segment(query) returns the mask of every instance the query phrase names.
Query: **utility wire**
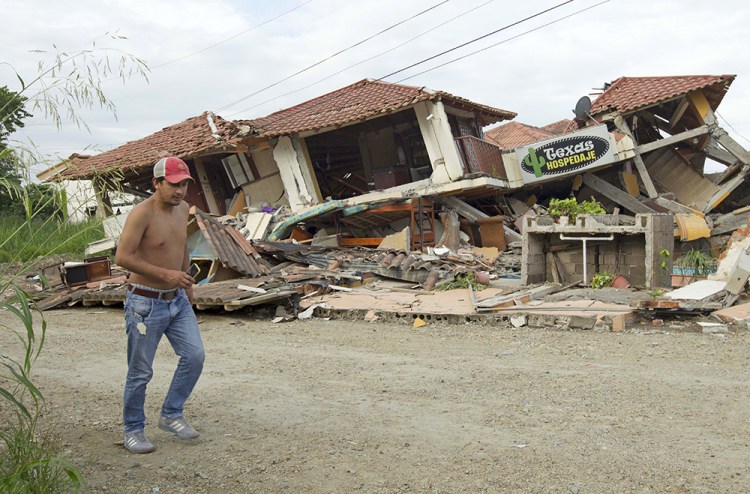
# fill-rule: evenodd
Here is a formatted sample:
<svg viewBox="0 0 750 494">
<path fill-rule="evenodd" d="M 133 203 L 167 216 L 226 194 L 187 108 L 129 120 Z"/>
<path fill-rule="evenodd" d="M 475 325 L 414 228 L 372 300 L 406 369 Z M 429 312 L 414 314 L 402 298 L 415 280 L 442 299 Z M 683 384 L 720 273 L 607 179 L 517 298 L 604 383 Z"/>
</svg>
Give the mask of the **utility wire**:
<svg viewBox="0 0 750 494">
<path fill-rule="evenodd" d="M 386 32 L 400 25 L 440 6 L 451 0 L 444 0 L 426 9 L 383 30 L 329 56 L 302 69 L 282 79 L 239 99 L 225 105 L 217 109 L 216 112 L 220 112 L 229 108 L 273 87 L 294 77 L 329 60 Z"/>
<path fill-rule="evenodd" d="M 157 69 L 185 59 L 209 50 L 249 32 L 257 28 L 269 23 L 282 17 L 312 2 L 314 0 L 307 0 L 307 1 L 295 7 L 261 23 L 257 24 L 246 30 L 232 36 L 200 50 L 166 62 L 151 67 L 151 70 Z"/>
<path fill-rule="evenodd" d="M 717 112 L 719 111 L 715 111 L 716 114 L 741 138 L 750 143 L 750 139 L 749 139 L 743 135 L 732 126 L 723 116 Z"/>
<path fill-rule="evenodd" d="M 537 16 L 545 12 L 547 12 L 552 9 L 547 9 L 536 14 L 528 17 L 520 21 L 512 23 L 505 27 L 493 32 L 498 32 L 508 27 L 519 24 L 519 23 L 524 22 Z M 594 6 L 583 9 L 580 11 L 569 15 L 558 20 L 547 24 L 538 28 L 532 29 L 527 32 L 533 32 L 533 31 L 554 23 L 577 14 L 584 11 L 596 6 L 598 5 L 594 5 Z M 310 108 L 314 108 L 320 105 L 327 104 L 329 100 L 323 99 L 313 104 Z M 523 33 L 513 38 L 517 38 L 528 33 Z M 485 35 L 476 39 L 481 39 L 487 36 Z M 605 3 L 611 0 L 606 0 L 600 3 Z M 382 78 L 373 81 L 373 82 L 382 80 Z M 418 63 L 410 66 L 414 66 L 420 64 Z M 478 50 L 477 53 L 481 51 L 484 50 Z M 465 42 L 462 46 L 467 44 Z M 564 3 L 570 3 L 569 1 Z M 429 59 L 434 58 L 433 56 Z M 452 51 L 451 49 L 447 51 Z M 406 70 L 405 68 L 401 70 Z M 401 72 L 398 71 L 394 73 Z M 560 7 L 559 6 L 553 8 Z M 564 4 L 559 4 L 562 5 Z M 465 55 L 468 56 L 470 55 Z"/>
<path fill-rule="evenodd" d="M 400 83 L 418 76 L 432 71 L 455 62 L 474 55 L 523 36 L 533 32 L 557 23 L 561 21 L 572 17 L 599 6 L 610 1 L 611 0 L 605 0 L 601 2 L 575 12 L 521 33 L 496 43 L 454 59 L 417 73 L 397 81 L 394 83 Z"/>
<path fill-rule="evenodd" d="M 378 78 L 378 80 L 383 80 L 397 74 L 451 52 L 466 46 L 480 40 L 505 30 L 551 11 L 572 2 L 574 0 L 568 0 L 552 7 L 534 14 L 518 21 L 514 22 L 496 30 L 469 41 L 456 46 L 403 68 Z"/>
<path fill-rule="evenodd" d="M 342 73 L 357 66 L 394 51 L 435 30 L 486 5 L 493 2 L 495 0 L 488 0 L 483 3 L 445 21 L 413 37 L 408 40 L 380 53 L 351 65 L 345 68 L 305 86 L 297 89 L 274 97 L 254 105 L 228 115 L 230 117 L 253 109 L 286 96 L 300 92 Z"/>
</svg>

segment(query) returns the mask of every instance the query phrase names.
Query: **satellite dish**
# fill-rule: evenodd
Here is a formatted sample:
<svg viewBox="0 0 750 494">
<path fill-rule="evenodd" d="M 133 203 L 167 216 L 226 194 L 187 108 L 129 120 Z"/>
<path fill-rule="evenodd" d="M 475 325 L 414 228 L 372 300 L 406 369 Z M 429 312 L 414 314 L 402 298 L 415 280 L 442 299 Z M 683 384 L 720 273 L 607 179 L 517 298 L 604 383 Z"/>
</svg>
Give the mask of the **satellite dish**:
<svg viewBox="0 0 750 494">
<path fill-rule="evenodd" d="M 590 109 L 592 104 L 590 98 L 587 96 L 582 96 L 576 104 L 574 112 L 575 114 L 575 119 L 579 121 L 584 121 L 588 118 L 591 118 L 589 114 Z"/>
</svg>

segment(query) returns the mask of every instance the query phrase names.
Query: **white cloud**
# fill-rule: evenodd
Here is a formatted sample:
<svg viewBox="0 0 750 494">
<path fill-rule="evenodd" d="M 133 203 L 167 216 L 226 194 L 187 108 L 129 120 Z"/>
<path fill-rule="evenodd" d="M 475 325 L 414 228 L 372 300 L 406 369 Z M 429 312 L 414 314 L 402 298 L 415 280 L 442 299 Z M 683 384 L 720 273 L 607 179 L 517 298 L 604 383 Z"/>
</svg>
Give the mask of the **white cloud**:
<svg viewBox="0 0 750 494">
<path fill-rule="evenodd" d="M 286 16 L 251 30 L 253 26 L 302 4 L 305 0 L 255 1 L 101 1 L 6 0 L 6 17 L 0 39 L 4 49 L 0 61 L 11 63 L 27 80 L 33 78 L 38 55 L 28 53 L 29 49 L 57 47 L 74 52 L 105 32 L 117 30 L 128 38 L 117 45 L 155 66 L 148 84 L 142 81 L 106 82 L 103 89 L 118 107 L 118 121 L 104 111 L 85 112 L 91 135 L 68 125 L 59 133 L 50 125 L 30 125 L 20 137 L 31 137 L 42 150 L 66 156 L 91 144 L 106 149 L 149 134 L 207 110 L 213 110 L 274 83 L 434 4 L 439 0 L 400 1 L 392 0 L 345 2 L 333 0 L 313 0 Z M 407 80 L 405 84 L 426 86 L 519 113 L 518 121 L 540 126 L 569 116 L 577 98 L 620 76 L 737 73 L 737 77 L 719 111 L 739 133 L 750 138 L 750 120 L 743 111 L 750 106 L 750 60 L 745 55 L 750 12 L 740 1 L 679 1 L 613 0 L 578 15 L 514 39 L 476 55 Z M 231 118 L 255 118 L 368 77 L 380 77 L 550 7 L 554 2 L 515 2 L 495 1 L 400 48 L 301 91 L 264 102 L 306 86 L 393 47 L 473 7 L 483 4 L 485 0 L 447 3 L 220 113 Z M 524 32 L 594 4 L 595 0 L 577 1 L 388 79 L 395 81 Z M 5 66 L 0 66 L 0 84 L 18 89 L 14 74 Z M 249 31 L 204 52 L 164 66 L 159 65 L 194 53 L 249 29 Z M 264 103 L 250 111 L 231 114 Z M 45 123 L 35 117 L 29 124 Z M 750 143 L 735 135 L 747 147 Z"/>
</svg>

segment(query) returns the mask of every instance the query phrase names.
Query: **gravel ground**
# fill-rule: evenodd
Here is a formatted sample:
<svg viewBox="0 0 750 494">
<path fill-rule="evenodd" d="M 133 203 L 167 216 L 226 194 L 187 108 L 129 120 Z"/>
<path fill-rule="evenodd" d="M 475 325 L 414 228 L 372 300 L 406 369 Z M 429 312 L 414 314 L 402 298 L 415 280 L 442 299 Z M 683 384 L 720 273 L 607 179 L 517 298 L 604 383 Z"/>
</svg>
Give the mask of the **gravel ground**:
<svg viewBox="0 0 750 494">
<path fill-rule="evenodd" d="M 684 327 L 637 325 L 622 333 L 496 326 L 431 324 L 416 330 L 407 325 L 319 319 L 276 324 L 247 315 L 198 313 L 207 354 L 204 372 L 186 408 L 186 416 L 203 435 L 196 442 L 183 442 L 156 428 L 159 408 L 177 360 L 166 341 L 160 346 L 147 399 L 147 433 L 158 449 L 150 455 L 133 455 L 116 443 L 122 440 L 121 398 L 126 368 L 122 308 L 91 307 L 48 311 L 47 345 L 33 372 L 48 401 L 45 422 L 58 435 L 64 452 L 86 475 L 88 492 L 161 493 L 227 492 L 384 493 L 520 492 L 525 493 L 750 493 L 750 385 L 750 339 L 746 328 L 713 334 L 684 331 Z M 0 348 L 15 348 L 17 343 L 7 331 L 0 331 Z"/>
</svg>

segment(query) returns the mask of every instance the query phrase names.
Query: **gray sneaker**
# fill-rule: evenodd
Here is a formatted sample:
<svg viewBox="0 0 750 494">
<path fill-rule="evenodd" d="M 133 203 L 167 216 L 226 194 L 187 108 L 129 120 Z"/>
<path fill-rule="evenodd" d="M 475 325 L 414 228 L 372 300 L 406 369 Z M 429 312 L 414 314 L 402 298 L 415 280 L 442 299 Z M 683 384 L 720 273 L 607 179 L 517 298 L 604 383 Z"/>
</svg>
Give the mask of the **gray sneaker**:
<svg viewBox="0 0 750 494">
<path fill-rule="evenodd" d="M 141 454 L 153 452 L 156 448 L 146 437 L 144 431 L 139 431 L 137 432 L 125 433 L 123 446 L 134 454 Z"/>
<path fill-rule="evenodd" d="M 158 427 L 166 431 L 176 434 L 179 438 L 184 440 L 193 439 L 199 437 L 200 433 L 195 430 L 187 423 L 183 417 L 167 418 L 161 416 L 159 422 Z"/>
</svg>

